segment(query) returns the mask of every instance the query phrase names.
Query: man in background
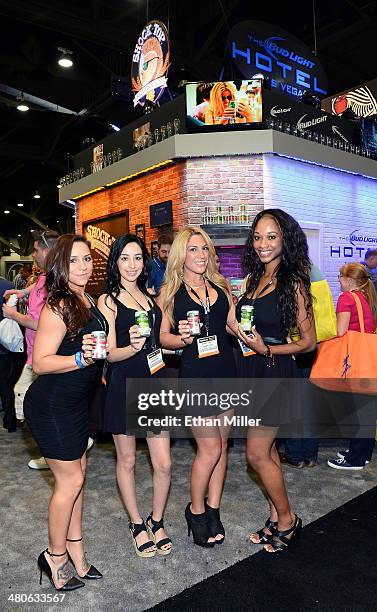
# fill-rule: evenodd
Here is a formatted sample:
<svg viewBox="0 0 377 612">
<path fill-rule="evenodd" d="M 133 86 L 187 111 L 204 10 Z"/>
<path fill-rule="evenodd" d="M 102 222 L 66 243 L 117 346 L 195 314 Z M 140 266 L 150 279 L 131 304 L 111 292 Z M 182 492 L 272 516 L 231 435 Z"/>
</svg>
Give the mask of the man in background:
<svg viewBox="0 0 377 612">
<path fill-rule="evenodd" d="M 151 270 L 148 281 L 148 288 L 152 289 L 155 294 L 159 292 L 164 280 L 165 272 L 171 246 L 173 240 L 171 236 L 167 234 L 162 234 L 158 239 L 158 244 L 157 255 L 154 259 L 153 257 Z"/>
<path fill-rule="evenodd" d="M 12 353 L 10 351 L 0 344 L 0 396 L 2 407 L 4 412 L 3 423 L 4 428 L 8 430 L 9 433 L 16 431 L 17 423 L 15 412 L 15 400 L 13 388 L 15 381 L 15 371 L 13 357 Z M 4 318 L 1 307 L 2 307 L 4 299 L 4 293 L 8 292 L 10 293 L 14 292 L 13 285 L 11 282 L 0 276 L 0 321 Z"/>
<path fill-rule="evenodd" d="M 364 262 L 362 262 L 369 274 L 377 292 L 377 249 L 367 249 Z"/>
<path fill-rule="evenodd" d="M 25 327 L 25 335 L 27 350 L 27 360 L 20 377 L 16 384 L 14 389 L 15 397 L 16 411 L 18 418 L 23 419 L 23 402 L 27 390 L 36 377 L 32 367 L 32 357 L 34 341 L 40 315 L 47 298 L 47 291 L 45 285 L 46 276 L 43 272 L 39 277 L 36 283 L 22 290 L 7 290 L 4 295 L 5 298 L 14 292 L 20 300 L 28 298 L 28 313 L 24 314 L 18 311 L 16 306 L 12 307 L 5 304 L 1 307 L 3 316 L 14 320 L 21 326 Z M 57 240 L 59 236 L 58 232 L 49 231 L 45 231 L 39 234 L 35 233 L 32 255 L 35 262 L 42 271 L 45 270 L 45 264 L 48 253 Z M 31 469 L 48 469 L 48 466 L 43 457 L 35 460 L 31 460 L 28 465 Z"/>
</svg>

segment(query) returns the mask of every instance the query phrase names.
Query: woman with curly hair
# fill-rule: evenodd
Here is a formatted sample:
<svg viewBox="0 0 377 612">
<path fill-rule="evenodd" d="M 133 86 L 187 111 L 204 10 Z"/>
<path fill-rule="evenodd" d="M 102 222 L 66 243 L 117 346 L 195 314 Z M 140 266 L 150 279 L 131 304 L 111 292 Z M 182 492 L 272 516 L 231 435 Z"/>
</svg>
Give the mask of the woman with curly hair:
<svg viewBox="0 0 377 612">
<path fill-rule="evenodd" d="M 256 354 L 240 359 L 239 373 L 242 378 L 269 379 L 296 378 L 296 367 L 293 354 L 314 350 L 316 343 L 315 328 L 311 305 L 308 248 L 305 234 L 293 217 L 279 209 L 265 209 L 255 217 L 247 239 L 244 261 L 245 269 L 249 274 L 245 293 L 237 304 L 238 321 L 242 305 L 254 305 L 254 325 L 251 336 L 239 329 L 239 336 L 243 343 L 251 348 Z M 275 443 L 279 423 L 284 419 L 284 389 L 279 387 L 278 392 L 270 396 L 264 404 L 261 416 L 263 428 L 249 428 L 246 453 L 248 462 L 258 474 L 266 491 L 270 508 L 270 515 L 264 528 L 249 535 L 253 544 L 264 544 L 267 551 L 274 553 L 285 549 L 300 532 L 303 522 L 292 512 L 288 499 L 279 457 Z M 288 344 L 287 339 L 292 326 L 298 326 L 301 338 Z M 271 385 L 261 382 L 260 387 L 267 396 Z"/>
<path fill-rule="evenodd" d="M 161 330 L 161 344 L 168 349 L 183 349 L 179 377 L 183 379 L 206 379 L 206 392 L 211 385 L 211 379 L 226 378 L 233 378 L 236 374 L 232 347 L 227 331 L 227 325 L 237 333 L 237 324 L 229 285 L 223 276 L 217 271 L 214 247 L 208 234 L 202 228 L 189 226 L 182 229 L 176 236 L 172 245 L 166 270 L 165 281 L 158 299 L 163 311 Z M 185 513 L 189 536 L 192 530 L 195 544 L 208 548 L 224 542 L 225 532 L 220 517 L 220 505 L 227 464 L 227 444 L 229 428 L 226 424 L 224 411 L 218 406 L 200 406 L 200 414 L 195 416 L 208 417 L 209 427 L 198 425 L 191 428 L 197 447 L 191 473 L 191 502 L 187 505 Z M 199 337 L 192 335 L 187 319 L 188 311 L 198 311 L 202 325 Z M 212 347 L 207 353 L 199 352 L 207 344 Z"/>
<path fill-rule="evenodd" d="M 161 555 L 171 554 L 172 543 L 164 531 L 163 515 L 169 491 L 171 473 L 170 440 L 166 431 L 147 432 L 147 442 L 153 468 L 153 495 L 152 510 L 145 522 L 141 516 L 137 502 L 135 476 L 136 445 L 135 430 L 131 421 L 132 415 L 126 400 L 126 379 L 146 379 L 152 376 L 148 358 L 158 349 L 161 319 L 161 311 L 146 288 L 150 263 L 149 255 L 143 241 L 134 234 L 126 234 L 117 238 L 111 247 L 107 268 L 107 292 L 99 297 L 98 304 L 109 325 L 108 348 L 108 358 L 109 366 L 106 377 L 106 388 L 104 406 L 103 431 L 113 434 L 117 457 L 116 472 L 118 485 L 130 519 L 129 527 L 134 548 L 137 555 L 144 558 L 152 557 L 157 553 Z M 144 311 L 147 315 L 151 332 L 149 337 L 142 336 L 135 322 L 136 311 Z"/>
</svg>

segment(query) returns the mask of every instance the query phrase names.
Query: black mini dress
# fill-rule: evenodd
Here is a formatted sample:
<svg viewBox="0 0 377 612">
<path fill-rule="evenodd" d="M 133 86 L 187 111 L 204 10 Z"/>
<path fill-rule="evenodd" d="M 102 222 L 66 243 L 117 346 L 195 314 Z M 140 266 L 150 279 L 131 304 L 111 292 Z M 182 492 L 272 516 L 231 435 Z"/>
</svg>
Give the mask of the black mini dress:
<svg viewBox="0 0 377 612">
<path fill-rule="evenodd" d="M 132 378 L 135 384 L 141 387 L 139 391 L 143 391 L 142 382 L 137 379 L 147 379 L 152 376 L 148 365 L 147 356 L 152 350 L 151 339 L 147 338 L 146 342 L 141 350 L 125 360 L 107 364 L 106 384 L 104 389 L 102 407 L 103 405 L 102 431 L 114 434 L 134 435 L 137 424 L 137 409 L 132 406 L 127 406 L 127 381 Z M 135 309 L 127 307 L 117 298 L 113 297 L 117 310 L 115 325 L 117 348 L 130 346 L 130 338 L 129 331 L 131 327 L 135 325 Z M 157 348 L 159 348 L 159 339 L 162 314 L 158 305 L 154 302 L 153 308 L 148 311 L 150 324 L 152 327 L 154 319 L 154 332 Z M 161 430 L 150 429 L 156 433 Z M 158 371 L 153 377 L 160 376 Z"/>
<path fill-rule="evenodd" d="M 262 354 L 255 354 L 247 357 L 243 357 L 240 349 L 237 361 L 238 377 L 246 379 L 256 379 L 252 386 L 254 391 L 253 417 L 260 417 L 263 424 L 270 426 L 274 425 L 285 424 L 291 420 L 296 413 L 297 396 L 295 382 L 289 379 L 299 378 L 296 363 L 292 355 L 274 355 L 272 359 L 266 359 Z M 278 302 L 278 294 L 276 289 L 254 300 L 243 295 L 236 306 L 237 321 L 241 320 L 241 306 L 246 305 L 254 305 L 254 324 L 258 333 L 262 336 L 266 344 L 286 344 L 289 330 L 282 325 L 280 308 Z"/>
<path fill-rule="evenodd" d="M 102 368 L 104 361 L 99 361 L 82 369 L 77 369 L 70 372 L 51 374 L 42 374 L 31 384 L 25 396 L 24 405 L 24 414 L 33 436 L 39 446 L 42 456 L 49 459 L 55 459 L 67 461 L 76 460 L 82 457 L 86 449 L 89 435 L 89 398 L 98 373 L 98 368 Z M 96 306 L 92 303 L 91 312 L 91 317 L 85 326 L 73 339 L 66 333 L 57 351 L 57 355 L 70 356 L 82 350 L 83 335 L 102 330 L 107 333 L 108 327 L 106 320 Z"/>
</svg>

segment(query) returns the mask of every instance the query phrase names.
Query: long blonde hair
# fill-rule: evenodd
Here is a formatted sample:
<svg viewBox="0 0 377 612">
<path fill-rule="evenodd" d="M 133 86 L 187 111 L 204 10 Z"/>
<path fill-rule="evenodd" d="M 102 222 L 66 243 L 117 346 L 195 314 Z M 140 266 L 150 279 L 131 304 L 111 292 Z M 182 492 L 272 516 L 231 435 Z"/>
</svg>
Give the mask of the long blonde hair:
<svg viewBox="0 0 377 612">
<path fill-rule="evenodd" d="M 229 82 L 217 82 L 213 87 L 210 93 L 210 98 L 209 107 L 213 114 L 213 120 L 215 124 L 217 117 L 222 117 L 224 112 L 224 104 L 222 98 L 222 93 L 227 90 L 229 90 L 232 96 L 232 100 L 236 101 L 236 92 L 235 88 L 233 84 Z"/>
<path fill-rule="evenodd" d="M 196 235 L 201 235 L 209 249 L 209 254 L 207 267 L 204 273 L 204 278 L 210 281 L 222 289 L 230 299 L 231 295 L 229 286 L 226 280 L 217 270 L 215 259 L 216 253 L 212 242 L 209 236 L 204 230 L 199 227 L 191 226 L 186 226 L 179 231 L 175 237 L 171 247 L 165 274 L 165 280 L 162 287 L 163 295 L 162 306 L 167 315 L 173 329 L 175 325 L 173 314 L 175 296 L 182 284 L 184 263 L 186 258 L 187 246 L 190 239 Z"/>
<path fill-rule="evenodd" d="M 377 322 L 377 294 L 372 281 L 365 266 L 359 263 L 351 263 L 345 265 L 340 268 L 340 273 L 345 277 L 353 279 L 357 286 L 355 290 L 359 291 L 363 294 L 369 305 L 373 313 L 375 319 Z"/>
</svg>

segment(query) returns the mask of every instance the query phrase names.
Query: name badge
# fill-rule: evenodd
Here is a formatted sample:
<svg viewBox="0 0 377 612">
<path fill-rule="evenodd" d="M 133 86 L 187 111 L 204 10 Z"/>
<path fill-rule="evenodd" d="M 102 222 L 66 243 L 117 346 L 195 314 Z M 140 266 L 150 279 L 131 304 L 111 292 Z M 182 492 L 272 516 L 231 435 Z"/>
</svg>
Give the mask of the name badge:
<svg viewBox="0 0 377 612">
<path fill-rule="evenodd" d="M 202 337 L 197 339 L 198 353 L 198 357 L 203 358 L 219 354 L 217 339 L 217 335 Z"/>
<path fill-rule="evenodd" d="M 150 371 L 151 375 L 155 374 L 156 372 L 165 366 L 165 364 L 163 360 L 162 351 L 161 349 L 156 349 L 156 350 L 148 354 L 147 357 L 148 364 Z"/>
<path fill-rule="evenodd" d="M 239 338 L 238 340 L 239 346 L 240 346 L 243 357 L 247 357 L 256 354 L 251 348 L 242 341 Z"/>
</svg>

